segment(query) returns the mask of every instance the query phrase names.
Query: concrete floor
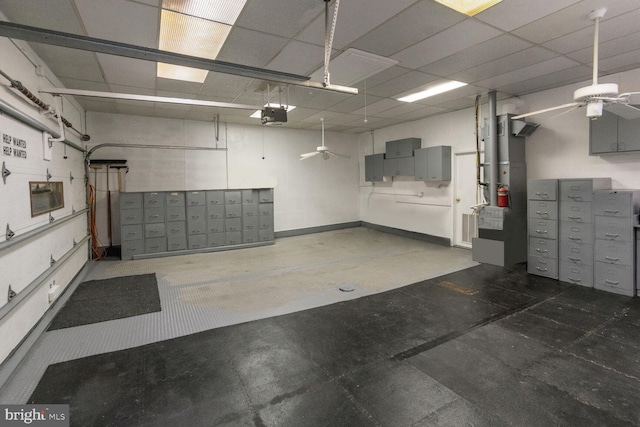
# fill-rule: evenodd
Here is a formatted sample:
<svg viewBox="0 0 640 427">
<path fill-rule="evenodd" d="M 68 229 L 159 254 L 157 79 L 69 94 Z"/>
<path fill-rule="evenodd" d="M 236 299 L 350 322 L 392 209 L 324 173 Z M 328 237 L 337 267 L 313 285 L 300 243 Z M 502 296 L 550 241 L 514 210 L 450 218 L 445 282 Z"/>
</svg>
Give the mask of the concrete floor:
<svg viewBox="0 0 640 427">
<path fill-rule="evenodd" d="M 47 331 L 30 358 L 0 397 L 1 402 L 70 403 L 72 425 L 385 426 L 640 426 L 640 301 L 528 275 L 522 266 L 510 270 L 471 263 L 468 250 L 435 246 L 363 229 L 352 229 L 280 240 L 272 247 L 169 259 L 100 264 L 91 271 L 92 278 L 157 271 L 163 314 L 151 313 L 138 317 L 67 329 L 73 338 Z M 355 291 L 346 294 L 336 289 L 347 284 Z M 233 297 L 234 289 L 246 302 L 246 306 Z M 227 266 L 235 258 L 235 269 Z"/>
</svg>

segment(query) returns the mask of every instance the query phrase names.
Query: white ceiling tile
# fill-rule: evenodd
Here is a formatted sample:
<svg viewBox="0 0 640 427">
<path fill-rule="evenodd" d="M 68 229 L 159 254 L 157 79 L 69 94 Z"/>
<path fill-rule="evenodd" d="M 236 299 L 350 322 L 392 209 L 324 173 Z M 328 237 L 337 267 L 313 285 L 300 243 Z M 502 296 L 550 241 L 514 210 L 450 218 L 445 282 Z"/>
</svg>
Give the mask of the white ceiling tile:
<svg viewBox="0 0 640 427">
<path fill-rule="evenodd" d="M 73 89 L 88 90 L 95 91 L 107 92 L 111 89 L 108 84 L 101 82 L 95 82 L 83 80 L 74 79 L 66 78 L 59 78 L 66 88 Z"/>
<path fill-rule="evenodd" d="M 416 101 L 415 104 L 419 104 L 432 106 L 442 104 L 442 103 L 460 98 L 465 98 L 474 99 L 476 95 L 483 92 L 483 88 L 472 85 L 468 85 L 444 93 Z"/>
<path fill-rule="evenodd" d="M 94 98 L 80 97 L 76 97 L 78 101 L 86 111 L 102 112 L 111 113 L 118 113 L 118 107 L 115 101 L 111 100 L 103 100 Z M 86 130 L 90 135 L 90 128 Z"/>
<path fill-rule="evenodd" d="M 436 108 L 413 103 L 404 103 L 404 104 L 375 114 L 377 117 L 388 118 L 399 118 L 404 119 L 411 114 L 415 116 L 416 112 L 419 115 L 424 114 L 422 118 L 430 113 L 427 112 L 435 110 L 442 111 Z"/>
<path fill-rule="evenodd" d="M 369 116 L 375 116 L 380 113 L 389 109 L 404 105 L 407 103 L 388 98 L 386 98 L 376 102 L 367 105 L 366 111 Z M 365 111 L 364 105 L 362 108 L 357 110 L 353 111 L 354 114 L 360 115 L 364 115 Z"/>
<path fill-rule="evenodd" d="M 153 105 L 125 104 L 118 103 L 117 108 L 119 114 L 128 115 L 146 116 L 153 117 L 155 114 L 155 109 Z"/>
<path fill-rule="evenodd" d="M 293 40 L 291 40 L 278 54 L 272 61 L 267 64 L 266 68 L 279 71 L 303 75 L 308 75 L 324 63 L 324 48 L 316 45 Z"/>
<path fill-rule="evenodd" d="M 599 48 L 599 58 L 602 59 L 623 54 L 629 50 L 629 46 L 640 46 L 640 32 L 638 32 L 604 43 L 600 43 Z M 568 54 L 567 56 L 579 62 L 584 63 L 591 64 L 593 59 L 593 47 L 589 47 Z"/>
<path fill-rule="evenodd" d="M 410 72 L 401 76 L 376 86 L 368 89 L 369 94 L 385 97 L 391 97 L 409 90 L 415 89 L 418 90 L 423 86 L 428 84 L 438 79 L 439 78 L 419 71 L 410 71 Z"/>
<path fill-rule="evenodd" d="M 420 1 L 409 7 L 354 42 L 352 47 L 385 56 L 394 54 L 447 28 L 465 19 L 464 15 L 458 13 L 447 7 L 435 2 Z"/>
<path fill-rule="evenodd" d="M 471 19 L 467 19 L 441 32 L 434 36 L 416 44 L 392 56 L 392 58 L 401 61 L 399 65 L 411 68 L 418 68 L 490 39 L 499 36 L 501 32 L 489 26 Z"/>
<path fill-rule="evenodd" d="M 324 9 L 324 3 L 316 0 L 298 0 L 294 2 L 285 2 L 278 0 L 249 0 L 245 6 L 236 23 L 237 26 L 255 30 L 265 33 L 291 38 L 297 34 L 313 20 L 323 13 Z"/>
<path fill-rule="evenodd" d="M 474 17 L 479 20 L 506 31 L 511 31 L 537 20 L 552 13 L 579 2 L 581 0 L 538 0 L 534 1 L 528 0 L 511 0 L 507 1 L 503 1 L 480 13 Z"/>
<path fill-rule="evenodd" d="M 148 5 L 122 0 L 99 1 L 91 0 L 74 0 L 78 11 L 89 36 L 114 41 L 152 48 L 158 48 L 159 9 Z"/>
<path fill-rule="evenodd" d="M 360 92 L 365 92 L 365 85 L 368 93 L 368 88 L 372 88 L 380 84 L 406 74 L 410 72 L 411 70 L 407 68 L 395 66 L 385 70 L 366 79 L 354 85 L 354 87 L 358 88 Z"/>
<path fill-rule="evenodd" d="M 621 55 L 618 55 L 599 61 L 601 72 L 619 72 L 621 71 L 640 67 L 640 50 L 635 50 Z M 640 90 L 640 83 L 634 90 Z"/>
<path fill-rule="evenodd" d="M 368 105 L 375 103 L 383 99 L 382 97 L 375 96 L 373 95 L 360 93 L 349 98 L 331 107 L 332 111 L 335 111 L 343 113 L 350 113 L 365 107 L 365 102 L 367 106 Z"/>
<path fill-rule="evenodd" d="M 62 47 L 34 44 L 34 50 L 53 72 L 59 78 L 67 78 L 92 81 L 97 82 L 105 82 L 103 75 L 95 53 L 75 50 Z"/>
<path fill-rule="evenodd" d="M 158 7 L 161 5 L 162 1 L 163 0 L 128 0 L 130 1 L 138 3 L 140 3 L 151 6 Z"/>
<path fill-rule="evenodd" d="M 559 57 L 510 72 L 477 82 L 477 85 L 490 88 L 499 88 L 513 83 L 522 82 L 529 79 L 535 78 L 559 71 L 569 69 L 579 64 L 574 61 L 564 57 Z"/>
<path fill-rule="evenodd" d="M 137 86 L 145 88 L 155 88 L 156 76 L 156 62 L 145 61 L 111 55 L 101 54 L 96 54 L 100 63 L 108 84 L 114 84 L 132 86 Z"/>
<path fill-rule="evenodd" d="M 109 85 L 112 92 L 119 93 L 133 94 L 149 96 L 155 96 L 155 90 L 146 88 L 134 88 L 130 86 L 122 85 L 118 85 L 113 84 Z M 135 104 L 139 102 L 143 104 L 147 104 L 150 105 L 154 103 L 150 102 L 147 102 L 123 100 L 117 100 L 118 103 L 130 103 Z"/>
<path fill-rule="evenodd" d="M 47 0 L 46 13 L 33 13 L 43 8 L 42 0 L 3 0 L 0 3 L 0 9 L 7 17 L 12 22 L 25 25 L 76 34 L 84 34 L 84 30 L 77 16 L 72 4 L 72 0 Z"/>
<path fill-rule="evenodd" d="M 263 67 L 270 62 L 287 43 L 288 39 L 241 28 L 234 27 L 228 37 L 216 59 L 222 61 L 251 66 L 259 67 Z"/>
<path fill-rule="evenodd" d="M 591 70 L 585 66 L 578 66 L 570 69 L 558 71 L 541 76 L 518 82 L 514 84 L 509 84 L 495 88 L 500 91 L 518 96 L 551 88 L 561 85 L 566 85 L 578 82 L 583 81 L 591 76 Z M 572 101 L 567 99 L 567 102 Z"/>
<path fill-rule="evenodd" d="M 253 79 L 224 73 L 209 72 L 199 94 L 203 95 L 221 97 L 233 98 L 248 90 L 249 86 L 253 81 Z"/>
<path fill-rule="evenodd" d="M 157 78 L 155 86 L 157 90 L 162 91 L 167 91 L 176 93 L 179 92 L 189 95 L 194 95 L 200 92 L 202 85 L 201 83 L 180 80 L 164 78 Z M 191 96 L 184 96 L 189 97 Z"/>
<path fill-rule="evenodd" d="M 533 45 L 509 34 L 505 34 L 497 37 L 464 50 L 420 68 L 420 71 L 426 72 L 435 75 L 446 77 L 454 73 L 480 65 L 528 48 Z"/>
</svg>

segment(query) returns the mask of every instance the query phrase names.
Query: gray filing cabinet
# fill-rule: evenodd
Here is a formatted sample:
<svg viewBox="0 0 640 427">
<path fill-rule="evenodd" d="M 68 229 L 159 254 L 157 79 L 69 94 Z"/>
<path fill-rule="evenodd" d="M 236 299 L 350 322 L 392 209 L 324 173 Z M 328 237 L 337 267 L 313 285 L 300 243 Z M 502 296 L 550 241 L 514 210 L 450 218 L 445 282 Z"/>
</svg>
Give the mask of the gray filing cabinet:
<svg viewBox="0 0 640 427">
<path fill-rule="evenodd" d="M 581 179 L 563 179 L 559 181 L 559 279 L 566 282 L 573 283 L 588 287 L 593 287 L 594 279 L 594 232 L 593 205 L 593 192 L 602 189 L 609 189 L 611 185 L 611 178 L 585 178 Z"/>
<path fill-rule="evenodd" d="M 415 156 L 415 176 L 417 180 L 428 181 L 451 181 L 451 146 L 435 146 L 433 147 L 422 148 L 414 150 Z"/>
<path fill-rule="evenodd" d="M 546 277 L 557 279 L 559 274 L 558 253 L 558 179 L 543 179 L 541 180 L 529 180 L 527 184 L 528 202 L 528 257 L 527 267 L 529 273 Z"/>
<path fill-rule="evenodd" d="M 232 248 L 237 245 L 262 245 L 274 242 L 273 188 L 261 189 L 227 190 L 207 190 L 203 191 L 124 193 L 120 193 L 122 260 L 128 260 L 140 256 L 157 254 L 153 256 L 169 255 L 173 252 L 206 251 Z"/>
<path fill-rule="evenodd" d="M 377 154 L 369 155 L 365 156 L 365 181 L 370 182 L 382 182 L 384 175 L 384 160 L 385 154 L 381 153 Z"/>
<path fill-rule="evenodd" d="M 594 255 L 595 259 L 594 278 L 594 288 L 634 297 L 636 293 L 635 266 L 635 244 L 634 225 L 637 221 L 638 212 L 640 203 L 640 191 L 634 190 L 605 190 L 595 192 L 593 206 L 595 222 L 595 242 Z"/>
</svg>

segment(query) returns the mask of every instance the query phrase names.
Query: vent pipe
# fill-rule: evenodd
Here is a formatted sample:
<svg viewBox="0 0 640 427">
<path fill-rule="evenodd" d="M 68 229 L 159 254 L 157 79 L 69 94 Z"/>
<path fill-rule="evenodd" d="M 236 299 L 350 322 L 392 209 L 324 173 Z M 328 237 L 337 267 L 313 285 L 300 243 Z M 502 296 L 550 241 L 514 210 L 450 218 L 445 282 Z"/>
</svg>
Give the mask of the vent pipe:
<svg viewBox="0 0 640 427">
<path fill-rule="evenodd" d="M 497 110 L 496 91 L 491 91 L 488 93 L 489 97 L 489 118 L 488 141 L 485 142 L 485 156 L 488 161 L 484 163 L 489 163 L 488 178 L 490 201 L 490 206 L 497 206 L 497 190 L 499 182 L 499 171 L 497 123 Z"/>
</svg>

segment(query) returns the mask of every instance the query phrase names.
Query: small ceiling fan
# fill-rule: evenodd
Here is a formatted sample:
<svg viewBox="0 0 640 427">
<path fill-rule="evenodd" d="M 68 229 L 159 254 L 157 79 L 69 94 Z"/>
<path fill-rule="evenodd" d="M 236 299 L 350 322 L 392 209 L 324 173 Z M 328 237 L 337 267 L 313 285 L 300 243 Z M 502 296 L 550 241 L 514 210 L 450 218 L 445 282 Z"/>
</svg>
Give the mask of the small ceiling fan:
<svg viewBox="0 0 640 427">
<path fill-rule="evenodd" d="M 326 160 L 331 157 L 335 157 L 350 158 L 350 156 L 333 152 L 329 150 L 329 148 L 325 146 L 324 129 L 324 118 L 321 118 L 322 130 L 322 145 L 317 147 L 316 151 L 311 152 L 302 154 L 300 160 L 304 160 L 320 154 Z"/>
<path fill-rule="evenodd" d="M 604 17 L 607 8 L 600 8 L 589 13 L 587 17 L 595 23 L 594 40 L 593 67 L 593 83 L 589 86 L 577 89 L 574 93 L 574 102 L 568 103 L 523 114 L 512 117 L 512 119 L 519 119 L 530 116 L 549 112 L 562 109 L 568 109 L 560 114 L 564 114 L 582 107 L 586 107 L 586 113 L 587 117 L 594 119 L 601 116 L 604 105 L 609 110 L 616 114 L 628 119 L 640 118 L 640 109 L 630 103 L 630 99 L 632 95 L 640 95 L 640 92 L 630 92 L 618 94 L 618 85 L 614 83 L 610 83 L 598 84 L 598 55 L 599 33 L 599 20 Z"/>
</svg>

